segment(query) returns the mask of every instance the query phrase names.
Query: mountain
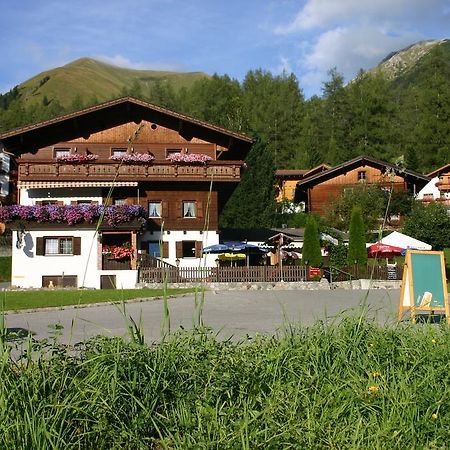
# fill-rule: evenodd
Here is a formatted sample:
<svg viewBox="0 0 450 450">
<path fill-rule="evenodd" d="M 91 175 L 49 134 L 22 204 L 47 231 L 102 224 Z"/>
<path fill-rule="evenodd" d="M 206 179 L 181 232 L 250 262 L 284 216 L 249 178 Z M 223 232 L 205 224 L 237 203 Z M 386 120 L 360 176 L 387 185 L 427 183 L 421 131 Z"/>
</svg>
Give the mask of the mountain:
<svg viewBox="0 0 450 450">
<path fill-rule="evenodd" d="M 170 83 L 175 90 L 185 87 L 189 88 L 195 81 L 210 76 L 201 72 L 192 72 L 186 73 L 128 69 L 115 66 L 90 58 L 82 58 L 63 66 L 43 72 L 17 86 L 22 103 L 29 105 L 45 102 L 50 102 L 55 99 L 65 108 L 70 107 L 74 101 L 84 103 L 96 103 L 130 93 L 131 88 L 140 90 L 144 95 L 159 83 Z"/>
<path fill-rule="evenodd" d="M 450 56 L 450 40 L 445 39 L 433 40 L 420 41 L 409 46 L 403 49 L 389 54 L 375 67 L 367 72 L 375 74 L 380 73 L 386 78 L 395 82 L 402 82 L 402 79 L 412 81 L 411 78 L 415 78 L 414 75 L 421 71 L 429 56 L 437 51 L 443 51 Z"/>
</svg>

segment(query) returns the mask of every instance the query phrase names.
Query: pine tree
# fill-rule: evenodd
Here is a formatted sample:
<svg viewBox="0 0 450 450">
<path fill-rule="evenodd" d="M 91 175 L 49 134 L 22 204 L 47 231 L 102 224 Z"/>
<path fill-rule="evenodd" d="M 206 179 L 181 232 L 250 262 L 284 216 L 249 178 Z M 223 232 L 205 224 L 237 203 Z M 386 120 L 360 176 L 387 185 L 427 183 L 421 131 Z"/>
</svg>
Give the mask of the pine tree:
<svg viewBox="0 0 450 450">
<path fill-rule="evenodd" d="M 272 155 L 268 147 L 262 139 L 257 139 L 248 155 L 246 162 L 248 168 L 242 177 L 242 179 L 225 206 L 220 218 L 220 226 L 227 228 L 257 228 L 272 227 L 276 218 L 275 185 L 275 169 Z"/>
<path fill-rule="evenodd" d="M 304 264 L 308 264 L 314 267 L 320 267 L 322 264 L 322 259 L 320 241 L 318 228 L 317 223 L 313 215 L 309 215 L 307 221 L 305 229 L 304 238 L 302 253 L 302 257 Z"/>
<path fill-rule="evenodd" d="M 356 263 L 357 264 L 366 264 L 368 258 L 366 244 L 365 225 L 362 216 L 361 207 L 355 206 L 352 211 L 349 233 L 349 242 L 347 260 L 349 265 Z"/>
</svg>

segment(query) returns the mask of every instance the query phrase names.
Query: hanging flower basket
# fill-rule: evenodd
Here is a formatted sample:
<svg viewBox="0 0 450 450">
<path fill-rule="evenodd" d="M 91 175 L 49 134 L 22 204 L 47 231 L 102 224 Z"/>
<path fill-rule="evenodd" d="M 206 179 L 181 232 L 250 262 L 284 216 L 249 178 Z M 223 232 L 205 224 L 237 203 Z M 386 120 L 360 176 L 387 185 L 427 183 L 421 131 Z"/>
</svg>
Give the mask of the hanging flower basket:
<svg viewBox="0 0 450 450">
<path fill-rule="evenodd" d="M 130 163 L 151 163 L 155 158 L 154 156 L 150 154 L 136 153 L 131 153 L 133 154 L 113 155 L 110 157 L 110 161 L 111 160 L 119 162 Z"/>
<path fill-rule="evenodd" d="M 121 245 L 106 245 L 106 244 L 102 246 L 102 254 L 108 257 L 108 259 L 118 260 L 131 259 L 134 257 L 134 250 L 129 241 Z"/>
<path fill-rule="evenodd" d="M 98 155 L 92 154 L 88 154 L 84 155 L 82 154 L 78 154 L 74 153 L 76 154 L 62 155 L 57 157 L 57 162 L 68 163 L 79 163 L 90 162 L 94 161 L 98 159 Z"/>
<path fill-rule="evenodd" d="M 165 159 L 173 163 L 190 164 L 207 164 L 213 158 L 204 154 L 190 154 L 178 153 L 174 153 L 170 155 Z"/>
</svg>

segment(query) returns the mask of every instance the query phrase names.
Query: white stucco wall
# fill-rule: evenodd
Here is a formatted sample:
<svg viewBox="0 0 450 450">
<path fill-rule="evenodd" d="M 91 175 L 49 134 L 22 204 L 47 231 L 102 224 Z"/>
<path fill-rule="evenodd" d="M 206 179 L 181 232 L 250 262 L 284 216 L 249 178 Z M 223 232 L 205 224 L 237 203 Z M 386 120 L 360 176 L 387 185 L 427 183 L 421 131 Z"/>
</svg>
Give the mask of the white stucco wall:
<svg viewBox="0 0 450 450">
<path fill-rule="evenodd" d="M 183 241 L 201 241 L 203 248 L 212 245 L 219 244 L 219 234 L 215 231 L 207 231 L 203 232 L 197 231 L 163 231 L 162 242 L 169 242 L 169 257 L 162 259 L 166 262 L 173 265 L 176 265 L 176 242 Z M 216 265 L 215 261 L 218 256 L 214 254 L 204 254 L 202 258 L 180 258 L 180 267 L 213 267 Z M 141 238 L 141 240 L 148 241 L 160 241 L 161 237 L 161 231 L 156 231 L 151 234 L 147 231 Z"/>
<path fill-rule="evenodd" d="M 438 188 L 437 189 L 436 184 L 439 181 L 439 177 L 435 177 L 429 182 L 418 192 L 416 197 L 418 200 L 422 200 L 426 194 L 432 194 L 434 200 L 440 198 L 440 192 Z"/>
<path fill-rule="evenodd" d="M 100 288 L 100 275 L 116 275 L 116 288 L 135 288 L 137 280 L 137 270 L 98 270 L 97 265 L 97 239 L 94 235 L 94 230 L 65 229 L 63 230 L 34 230 L 26 232 L 21 248 L 16 248 L 17 232 L 13 231 L 12 268 L 11 284 L 18 287 L 29 288 L 42 288 L 42 276 L 77 276 L 77 287 Z M 36 237 L 51 237 L 53 236 L 69 236 L 81 238 L 81 255 L 52 255 L 44 256 L 36 255 Z"/>
<path fill-rule="evenodd" d="M 54 200 L 63 202 L 67 205 L 70 205 L 72 201 L 88 200 L 102 204 L 101 188 L 50 188 L 28 189 L 21 188 L 19 192 L 20 199 L 19 203 L 23 205 L 34 205 L 39 201 Z"/>
</svg>

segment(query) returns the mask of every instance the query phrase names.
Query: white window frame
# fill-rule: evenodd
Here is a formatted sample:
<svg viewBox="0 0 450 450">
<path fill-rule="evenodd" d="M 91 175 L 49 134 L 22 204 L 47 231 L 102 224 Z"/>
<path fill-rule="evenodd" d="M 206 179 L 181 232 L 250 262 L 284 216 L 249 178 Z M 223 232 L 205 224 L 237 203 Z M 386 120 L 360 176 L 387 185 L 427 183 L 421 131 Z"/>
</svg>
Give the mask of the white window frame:
<svg viewBox="0 0 450 450">
<path fill-rule="evenodd" d="M 189 218 L 187 219 L 196 218 L 197 216 L 197 202 L 195 201 L 184 201 L 183 200 L 182 205 L 183 218 Z"/>
<path fill-rule="evenodd" d="M 161 218 L 162 216 L 162 202 L 160 201 L 149 201 L 148 204 L 148 217 L 151 218 Z M 154 212 L 152 215 L 152 211 Z"/>
<path fill-rule="evenodd" d="M 44 240 L 44 256 L 65 256 L 74 254 L 74 242 L 73 237 L 46 237 Z"/>
</svg>

